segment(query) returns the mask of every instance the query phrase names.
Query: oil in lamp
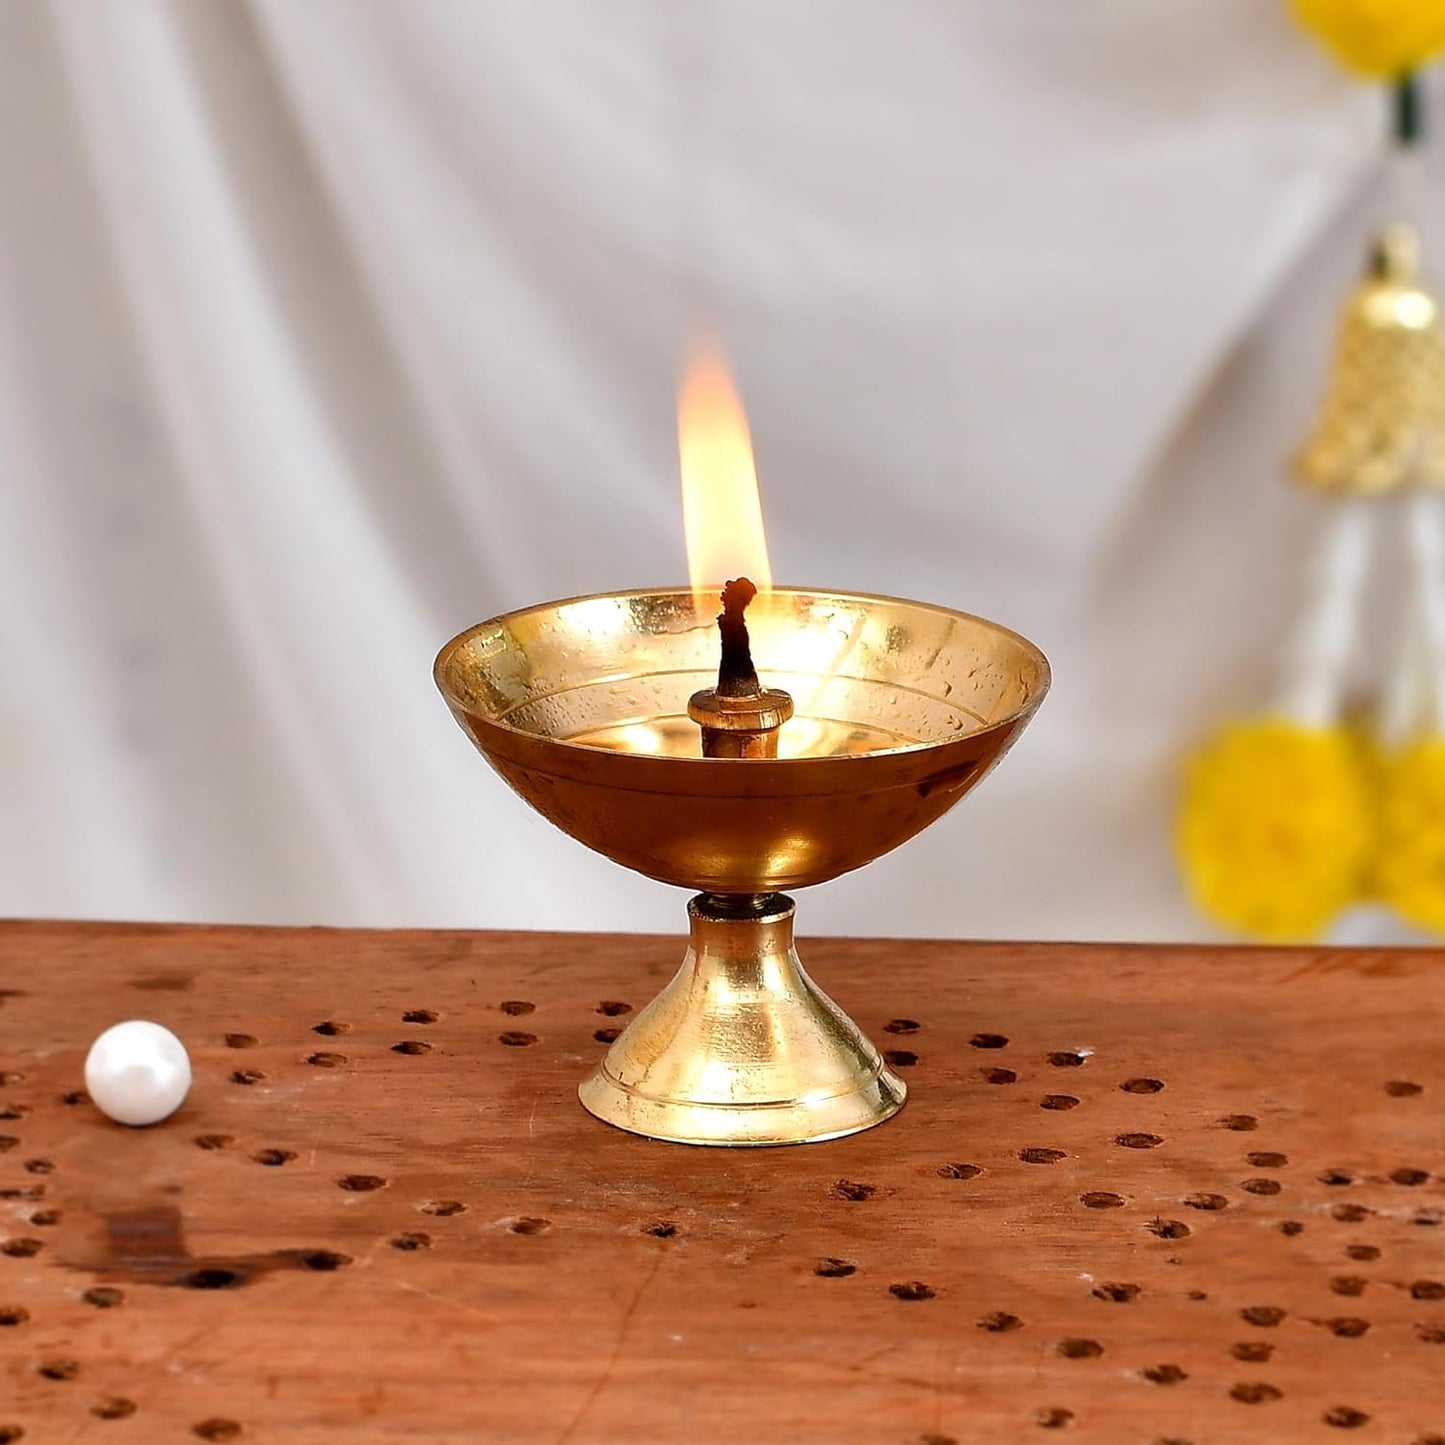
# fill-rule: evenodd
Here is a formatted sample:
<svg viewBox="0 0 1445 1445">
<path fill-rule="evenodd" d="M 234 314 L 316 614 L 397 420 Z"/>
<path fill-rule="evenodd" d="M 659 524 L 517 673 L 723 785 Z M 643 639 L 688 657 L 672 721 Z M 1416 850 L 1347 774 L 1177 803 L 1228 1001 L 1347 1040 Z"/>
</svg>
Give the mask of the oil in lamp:
<svg viewBox="0 0 1445 1445">
<path fill-rule="evenodd" d="M 925 603 L 831 591 L 772 587 L 746 424 L 723 370 L 710 359 L 694 369 L 681 394 L 680 433 L 691 586 L 576 598 L 523 609 L 475 625 L 446 644 L 436 660 L 435 680 L 457 720 L 494 769 L 523 799 L 580 842 L 660 882 L 690 889 L 690 941 L 679 973 L 631 1022 L 578 1092 L 585 1108 L 609 1124 L 657 1139 L 709 1145 L 771 1145 L 837 1138 L 881 1123 L 902 1105 L 906 1089 L 861 1030 L 812 982 L 795 952 L 791 890 L 834 878 L 888 853 L 946 812 L 1001 759 L 1040 704 L 1050 682 L 1047 660 L 1028 640 L 990 621 Z"/>
</svg>

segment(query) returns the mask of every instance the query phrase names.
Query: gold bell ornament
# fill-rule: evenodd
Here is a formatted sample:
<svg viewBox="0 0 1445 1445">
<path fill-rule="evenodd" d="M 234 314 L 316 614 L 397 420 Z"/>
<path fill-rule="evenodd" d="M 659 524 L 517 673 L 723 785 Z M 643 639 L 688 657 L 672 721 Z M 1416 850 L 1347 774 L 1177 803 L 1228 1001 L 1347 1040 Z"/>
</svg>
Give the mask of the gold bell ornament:
<svg viewBox="0 0 1445 1445">
<path fill-rule="evenodd" d="M 1189 759 L 1175 835 L 1186 890 L 1203 913 L 1233 932 L 1274 942 L 1315 938 L 1353 905 L 1378 897 L 1414 925 L 1445 932 L 1445 494 L 1445 346 L 1438 303 L 1421 276 L 1418 238 L 1409 226 L 1395 223 L 1376 238 L 1365 275 L 1346 301 L 1319 420 L 1293 461 L 1296 476 L 1325 500 L 1330 511 L 1309 567 L 1301 610 L 1284 657 L 1271 706 L 1262 715 L 1228 722 Z M 1399 526 L 1404 542 L 1403 620 L 1387 675 L 1368 678 L 1370 700 L 1361 714 L 1346 712 L 1346 688 L 1360 659 L 1362 609 L 1384 524 Z M 1407 169 L 1421 137 L 1421 97 L 1413 74 L 1395 86 L 1396 167 Z M 1300 4 L 1297 11 L 1349 10 L 1349 5 Z"/>
</svg>

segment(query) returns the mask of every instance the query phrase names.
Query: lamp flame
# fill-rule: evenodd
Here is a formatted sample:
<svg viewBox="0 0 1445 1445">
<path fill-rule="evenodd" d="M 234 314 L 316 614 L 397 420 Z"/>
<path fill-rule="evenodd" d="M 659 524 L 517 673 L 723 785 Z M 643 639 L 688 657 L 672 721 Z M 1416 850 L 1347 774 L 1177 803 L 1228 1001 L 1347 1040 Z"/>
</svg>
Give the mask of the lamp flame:
<svg viewBox="0 0 1445 1445">
<path fill-rule="evenodd" d="M 679 446 L 684 525 L 690 584 L 699 603 L 725 581 L 746 575 L 762 593 L 771 589 L 772 578 L 748 423 L 724 360 L 714 349 L 697 350 L 679 389 L 678 408 Z"/>
</svg>

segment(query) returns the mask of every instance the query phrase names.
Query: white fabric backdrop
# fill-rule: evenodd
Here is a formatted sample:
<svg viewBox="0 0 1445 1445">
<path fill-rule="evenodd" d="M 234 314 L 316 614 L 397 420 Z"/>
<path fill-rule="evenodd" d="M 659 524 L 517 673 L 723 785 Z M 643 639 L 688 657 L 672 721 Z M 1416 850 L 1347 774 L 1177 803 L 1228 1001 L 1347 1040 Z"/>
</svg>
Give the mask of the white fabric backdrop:
<svg viewBox="0 0 1445 1445">
<path fill-rule="evenodd" d="M 1308 421 L 1335 308 L 1381 206 L 1381 100 L 1341 76 L 1264 0 L 789 0 L 124 0 L 7 0 L 0 26 L 0 911 L 25 914 L 340 923 L 680 929 L 682 897 L 594 858 L 522 808 L 469 750 L 428 679 L 436 646 L 486 614 L 559 595 L 677 581 L 683 572 L 672 406 L 678 360 L 701 323 L 728 344 L 752 422 L 779 580 L 913 595 L 998 617 L 1040 641 L 1055 662 L 1056 687 L 1032 731 L 978 795 L 906 850 L 807 899 L 808 931 L 1177 938 L 1205 934 L 1180 897 L 1166 845 L 1178 751 L 1223 709 L 1260 696 L 1318 509 L 1279 481 L 1279 464 Z"/>
</svg>

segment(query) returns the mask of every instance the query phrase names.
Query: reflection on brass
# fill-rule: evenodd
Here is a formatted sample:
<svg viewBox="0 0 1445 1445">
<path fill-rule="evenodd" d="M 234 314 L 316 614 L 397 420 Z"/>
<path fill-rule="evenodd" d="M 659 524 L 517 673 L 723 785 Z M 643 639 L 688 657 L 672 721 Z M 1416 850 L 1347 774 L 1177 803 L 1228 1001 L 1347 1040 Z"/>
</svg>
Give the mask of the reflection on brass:
<svg viewBox="0 0 1445 1445">
<path fill-rule="evenodd" d="M 627 1028 L 581 1093 L 585 1106 L 610 1123 L 658 1138 L 717 1144 L 784 1143 L 831 1137 L 879 1122 L 898 1107 L 904 1092 L 857 1029 L 812 986 L 791 949 L 791 902 L 773 896 L 859 868 L 905 841 L 952 807 L 1002 757 L 1040 704 L 1049 682 L 1048 662 L 1030 642 L 998 625 L 946 609 L 887 598 L 782 589 L 757 597 L 748 613 L 754 659 L 765 684 L 791 695 L 795 713 L 777 729 L 777 757 L 706 757 L 687 703 L 713 680 L 717 668 L 716 592 L 695 603 L 690 588 L 573 599 L 511 613 L 471 628 L 441 649 L 434 675 L 455 717 L 495 769 L 534 808 L 587 846 L 649 877 L 707 895 L 692 904 L 693 943 L 678 979 Z"/>
<path fill-rule="evenodd" d="M 1300 479 L 1326 493 L 1348 496 L 1371 496 L 1387 493 L 1411 482 L 1445 487 L 1445 347 L 1437 300 L 1421 279 L 1418 240 L 1409 226 L 1389 226 L 1377 240 L 1367 275 L 1352 292 L 1341 319 L 1330 380 L 1315 429 L 1293 461 Z"/>
</svg>

